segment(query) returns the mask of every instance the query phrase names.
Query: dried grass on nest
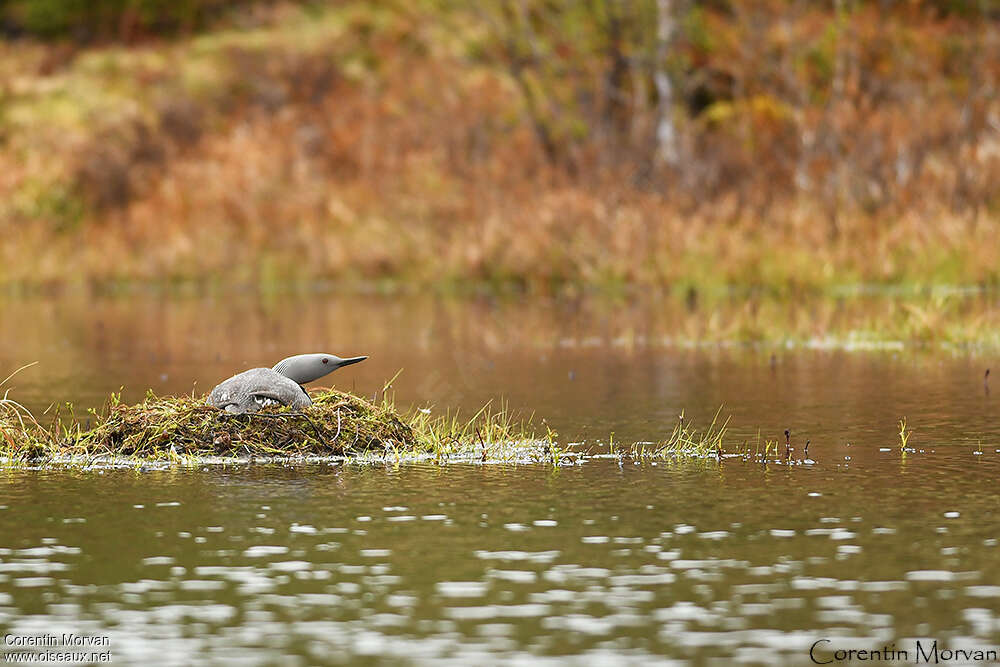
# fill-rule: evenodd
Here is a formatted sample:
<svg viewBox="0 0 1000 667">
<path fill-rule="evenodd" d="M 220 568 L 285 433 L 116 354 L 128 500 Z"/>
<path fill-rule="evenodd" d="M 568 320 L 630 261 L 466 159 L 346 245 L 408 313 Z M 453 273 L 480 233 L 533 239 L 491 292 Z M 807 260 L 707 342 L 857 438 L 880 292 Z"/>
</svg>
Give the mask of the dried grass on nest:
<svg viewBox="0 0 1000 667">
<path fill-rule="evenodd" d="M 134 405 L 125 405 L 114 395 L 93 428 L 84 429 L 78 425 L 63 432 L 60 450 L 66 454 L 130 456 L 144 458 L 156 458 L 168 454 L 211 456 L 277 455 L 282 456 L 311 455 L 336 455 L 373 449 L 415 447 L 416 439 L 413 430 L 387 403 L 374 404 L 356 396 L 334 390 L 323 390 L 311 395 L 315 404 L 299 411 L 284 407 L 266 409 L 254 414 L 232 415 L 206 405 L 202 397 L 158 397 L 150 392 L 143 401 Z"/>
</svg>

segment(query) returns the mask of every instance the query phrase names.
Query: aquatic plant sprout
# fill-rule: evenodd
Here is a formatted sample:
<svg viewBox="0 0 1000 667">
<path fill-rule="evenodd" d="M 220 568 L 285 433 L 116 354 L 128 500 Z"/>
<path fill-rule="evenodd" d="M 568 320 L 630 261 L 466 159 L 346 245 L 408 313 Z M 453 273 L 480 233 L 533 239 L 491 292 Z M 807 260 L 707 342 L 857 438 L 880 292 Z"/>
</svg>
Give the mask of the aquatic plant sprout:
<svg viewBox="0 0 1000 667">
<path fill-rule="evenodd" d="M 900 451 L 904 458 L 908 450 L 908 443 L 909 439 L 912 434 L 912 431 L 908 431 L 906 427 L 907 425 L 906 418 L 904 417 L 898 421 L 900 444 Z"/>
</svg>

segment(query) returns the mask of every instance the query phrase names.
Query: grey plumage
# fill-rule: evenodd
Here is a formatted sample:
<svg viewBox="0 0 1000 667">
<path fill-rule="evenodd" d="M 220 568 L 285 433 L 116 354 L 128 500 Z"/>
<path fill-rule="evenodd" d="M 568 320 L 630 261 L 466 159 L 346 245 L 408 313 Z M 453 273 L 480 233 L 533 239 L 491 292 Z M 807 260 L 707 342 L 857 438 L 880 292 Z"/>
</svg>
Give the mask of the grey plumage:
<svg viewBox="0 0 1000 667">
<path fill-rule="evenodd" d="M 209 405 L 234 414 L 251 413 L 270 405 L 284 405 L 299 409 L 313 404 L 302 384 L 321 378 L 340 367 L 366 360 L 364 356 L 344 359 L 333 355 L 319 353 L 293 356 L 282 360 L 272 368 L 255 368 L 238 374 L 222 382 L 213 389 L 207 400 Z"/>
<path fill-rule="evenodd" d="M 209 405 L 235 414 L 254 412 L 263 407 L 277 404 L 300 408 L 308 406 L 313 403 L 301 385 L 269 368 L 254 368 L 238 374 L 224 381 L 214 388 L 208 398 Z"/>
</svg>

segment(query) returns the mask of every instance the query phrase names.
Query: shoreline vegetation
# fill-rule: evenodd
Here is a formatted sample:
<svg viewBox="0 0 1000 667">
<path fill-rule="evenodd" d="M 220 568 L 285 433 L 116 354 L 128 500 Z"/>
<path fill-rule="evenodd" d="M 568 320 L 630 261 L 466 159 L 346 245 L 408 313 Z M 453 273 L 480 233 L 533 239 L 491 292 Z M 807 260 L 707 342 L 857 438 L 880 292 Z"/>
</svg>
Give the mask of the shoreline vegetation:
<svg viewBox="0 0 1000 667">
<path fill-rule="evenodd" d="M 237 3 L 232 10 L 208 0 L 178 3 L 192 13 L 156 16 L 155 3 L 64 3 L 89 8 L 84 16 L 57 13 L 58 4 L 13 0 L 3 5 L 5 33 L 0 48 L 0 288 L 14 291 L 143 284 L 219 287 L 328 284 L 373 289 L 481 286 L 488 291 L 570 295 L 588 291 L 756 289 L 779 295 L 819 294 L 834 299 L 845 285 L 904 286 L 968 285 L 994 295 L 1000 284 L 1000 100 L 1000 42 L 992 3 L 907 2 L 527 2 Z"/>
<path fill-rule="evenodd" d="M 691 427 L 682 413 L 669 436 L 657 443 L 616 444 L 612 435 L 607 452 L 575 451 L 572 444 L 560 444 L 552 429 L 515 416 L 504 406 L 487 405 L 467 420 L 454 413 L 431 417 L 430 410 L 412 410 L 401 415 L 388 396 L 370 401 L 349 393 L 331 389 L 312 391 L 313 405 L 304 409 L 270 408 L 249 415 L 230 415 L 206 405 L 202 396 L 159 397 L 150 392 L 142 402 L 127 406 L 113 393 L 103 411 L 89 410 L 86 417 L 78 417 L 70 404 L 57 411 L 47 427 L 6 393 L 0 400 L 0 466 L 67 464 L 125 466 L 153 463 L 178 464 L 339 460 L 362 463 L 449 462 L 484 463 L 540 463 L 554 466 L 579 464 L 588 459 L 610 456 L 625 460 L 649 461 L 736 456 L 765 463 L 770 459 L 789 464 L 799 463 L 788 449 L 782 459 L 776 442 L 757 443 L 754 451 L 746 441 L 727 454 L 725 439 L 728 423 L 717 416 L 703 432 Z"/>
</svg>

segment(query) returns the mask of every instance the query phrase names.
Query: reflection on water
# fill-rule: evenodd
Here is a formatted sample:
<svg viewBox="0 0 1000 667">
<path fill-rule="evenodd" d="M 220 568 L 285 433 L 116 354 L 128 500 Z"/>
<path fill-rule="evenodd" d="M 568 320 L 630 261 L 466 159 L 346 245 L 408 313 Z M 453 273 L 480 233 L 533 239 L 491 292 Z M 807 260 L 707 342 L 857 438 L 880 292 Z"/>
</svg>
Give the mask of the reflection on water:
<svg viewBox="0 0 1000 667">
<path fill-rule="evenodd" d="M 828 638 L 827 648 L 911 650 L 918 638 L 947 648 L 987 648 L 1000 642 L 1000 562 L 995 525 L 1000 434 L 981 376 L 990 359 L 925 352 L 842 352 L 676 344 L 712 315 L 669 302 L 642 305 L 460 302 L 417 298 L 318 297 L 289 299 L 79 300 L 13 301 L 0 304 L 0 369 L 41 360 L 13 381 L 15 395 L 38 411 L 54 400 L 96 406 L 121 385 L 130 399 L 149 387 L 160 393 L 204 391 L 232 372 L 307 350 L 372 356 L 332 377 L 339 386 L 368 394 L 403 367 L 395 387 L 399 403 L 472 409 L 497 396 L 552 423 L 564 440 L 651 440 L 661 435 L 680 410 L 702 423 L 724 404 L 739 436 L 777 438 L 788 427 L 798 448 L 808 437 L 815 466 L 762 466 L 737 461 L 643 464 L 602 459 L 558 470 L 545 466 L 235 466 L 158 470 L 0 470 L 0 636 L 85 635 L 108 638 L 117 663 L 135 664 L 264 663 L 449 662 L 462 665 L 566 658 L 639 664 L 663 660 L 809 664 L 809 646 Z M 911 455 L 899 456 L 896 421 L 904 415 L 913 431 Z"/>
</svg>

